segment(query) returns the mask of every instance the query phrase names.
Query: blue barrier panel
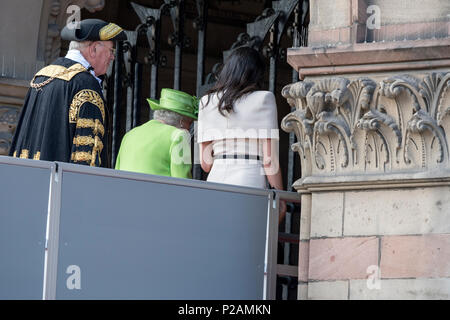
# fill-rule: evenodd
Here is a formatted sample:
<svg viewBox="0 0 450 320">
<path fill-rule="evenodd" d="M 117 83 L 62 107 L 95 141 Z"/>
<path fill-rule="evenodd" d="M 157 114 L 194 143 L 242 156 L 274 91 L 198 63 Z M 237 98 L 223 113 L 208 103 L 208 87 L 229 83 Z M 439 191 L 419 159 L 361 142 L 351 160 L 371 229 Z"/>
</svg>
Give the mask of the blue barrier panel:
<svg viewBox="0 0 450 320">
<path fill-rule="evenodd" d="M 59 238 L 56 281 L 54 290 L 56 299 L 262 299 L 264 290 L 264 270 L 269 190 L 232 187 L 200 181 L 170 178 L 123 172 L 106 169 L 88 168 L 66 164 L 59 164 L 59 174 L 61 183 L 59 226 Z"/>
<path fill-rule="evenodd" d="M 0 299 L 42 299 L 43 293 L 45 246 L 46 229 L 49 195 L 50 179 L 54 164 L 46 162 L 31 160 L 16 159 L 8 157 L 0 157 L 0 177 L 3 187 L 0 194 Z"/>
</svg>

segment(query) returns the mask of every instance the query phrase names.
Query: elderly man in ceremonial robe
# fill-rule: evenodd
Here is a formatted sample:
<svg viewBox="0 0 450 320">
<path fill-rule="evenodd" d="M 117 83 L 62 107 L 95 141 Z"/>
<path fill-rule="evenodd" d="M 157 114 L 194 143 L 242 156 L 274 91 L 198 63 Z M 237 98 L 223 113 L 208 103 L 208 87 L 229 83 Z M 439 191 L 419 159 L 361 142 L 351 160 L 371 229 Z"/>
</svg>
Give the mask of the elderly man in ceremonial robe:
<svg viewBox="0 0 450 320">
<path fill-rule="evenodd" d="M 10 150 L 10 156 L 29 159 L 68 162 L 93 166 L 107 166 L 106 136 L 107 138 L 107 115 L 100 77 L 106 73 L 110 64 L 114 59 L 114 42 L 126 40 L 125 30 L 115 24 L 96 19 L 81 20 L 78 29 L 67 25 L 61 32 L 62 39 L 71 41 L 67 55 L 57 59 L 50 65 L 45 67 L 36 73 L 30 84 L 30 88 L 27 94 Z"/>
</svg>

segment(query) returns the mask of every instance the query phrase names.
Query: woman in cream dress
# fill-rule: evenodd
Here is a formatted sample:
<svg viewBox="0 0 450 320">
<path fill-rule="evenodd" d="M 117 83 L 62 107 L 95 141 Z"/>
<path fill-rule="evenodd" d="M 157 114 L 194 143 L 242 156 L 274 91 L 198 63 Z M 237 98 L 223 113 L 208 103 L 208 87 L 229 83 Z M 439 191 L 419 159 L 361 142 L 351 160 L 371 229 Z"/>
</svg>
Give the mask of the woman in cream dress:
<svg viewBox="0 0 450 320">
<path fill-rule="evenodd" d="M 200 145 L 200 156 L 201 166 L 204 171 L 209 173 L 207 181 L 259 188 L 268 188 L 267 184 L 276 189 L 283 190 L 283 186 L 278 156 L 278 143 L 279 139 L 276 101 L 272 92 L 260 90 L 260 85 L 263 79 L 265 67 L 264 61 L 257 51 L 249 47 L 240 47 L 232 52 L 223 67 L 216 84 L 206 95 L 202 97 L 199 105 L 198 128 L 198 135 L 197 140 Z M 286 208 L 285 202 L 281 201 L 280 219 L 284 214 Z"/>
</svg>

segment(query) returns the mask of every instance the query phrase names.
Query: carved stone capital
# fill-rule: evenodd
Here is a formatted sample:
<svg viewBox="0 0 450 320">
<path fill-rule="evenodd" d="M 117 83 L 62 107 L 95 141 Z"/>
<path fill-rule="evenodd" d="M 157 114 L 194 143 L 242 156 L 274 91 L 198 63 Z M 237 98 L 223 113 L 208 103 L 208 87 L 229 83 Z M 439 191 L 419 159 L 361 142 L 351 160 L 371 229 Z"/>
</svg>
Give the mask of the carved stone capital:
<svg viewBox="0 0 450 320">
<path fill-rule="evenodd" d="M 448 141 L 447 137 L 450 133 L 450 73 L 436 73 L 427 74 L 422 79 L 411 75 L 398 75 L 385 79 L 378 83 L 368 78 L 360 78 L 353 80 L 337 77 L 314 81 L 302 81 L 288 85 L 281 90 L 283 95 L 295 110 L 282 120 L 281 126 L 284 131 L 296 133 L 297 141 L 291 148 L 300 154 L 302 169 L 302 178 L 293 185 L 300 185 L 305 178 L 312 176 L 316 177 L 379 174 L 385 175 L 409 172 L 414 173 L 432 170 L 448 170 L 450 166 Z"/>
</svg>

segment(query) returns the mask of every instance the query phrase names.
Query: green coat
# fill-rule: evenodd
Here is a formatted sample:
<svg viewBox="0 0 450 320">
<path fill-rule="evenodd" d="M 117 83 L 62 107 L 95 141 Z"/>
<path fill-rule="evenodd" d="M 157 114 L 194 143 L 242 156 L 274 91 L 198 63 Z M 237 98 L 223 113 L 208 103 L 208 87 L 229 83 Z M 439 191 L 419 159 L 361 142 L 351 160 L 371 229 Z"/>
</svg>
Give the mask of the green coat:
<svg viewBox="0 0 450 320">
<path fill-rule="evenodd" d="M 191 169 L 191 159 L 190 136 L 189 132 L 172 126 L 161 123 L 155 120 L 151 120 L 146 123 L 129 131 L 123 138 L 117 158 L 115 168 L 116 169 L 151 174 L 184 178 L 192 178 Z"/>
</svg>

